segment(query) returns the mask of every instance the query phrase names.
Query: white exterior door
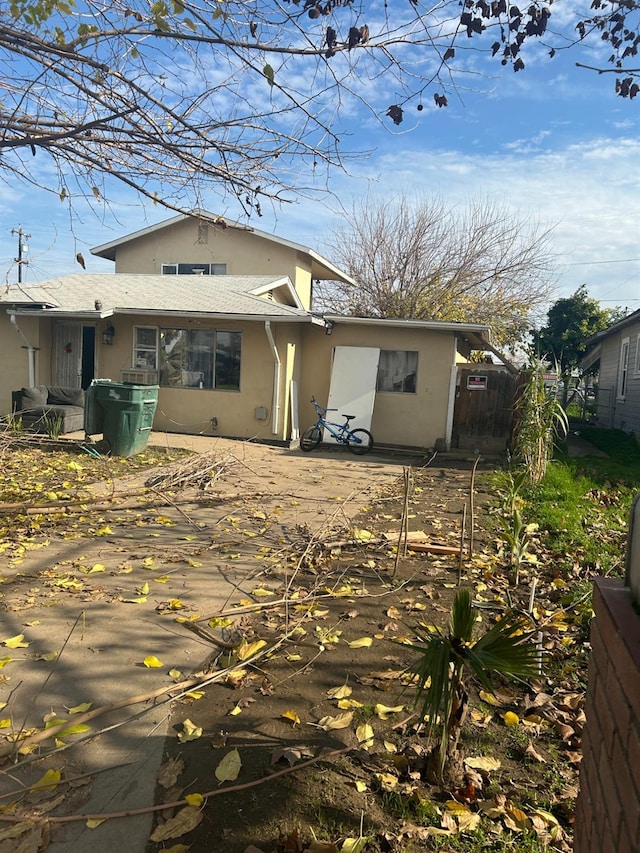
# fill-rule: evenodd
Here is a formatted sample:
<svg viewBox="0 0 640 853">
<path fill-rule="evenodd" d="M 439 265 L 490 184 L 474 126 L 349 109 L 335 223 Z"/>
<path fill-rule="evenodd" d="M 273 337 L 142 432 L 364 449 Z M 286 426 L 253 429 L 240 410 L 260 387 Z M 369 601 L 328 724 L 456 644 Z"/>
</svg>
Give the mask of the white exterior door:
<svg viewBox="0 0 640 853">
<path fill-rule="evenodd" d="M 380 348 L 339 346 L 334 349 L 329 396 L 327 407 L 339 410 L 335 412 L 329 412 L 327 416 L 329 420 L 341 421 L 340 415 L 347 414 L 355 416 L 350 424 L 351 428 L 361 428 L 370 429 L 375 399 L 376 383 Z M 335 441 L 325 429 L 324 441 Z"/>
<path fill-rule="evenodd" d="M 52 384 L 62 387 L 71 388 L 80 388 L 82 371 L 82 324 L 75 324 L 55 323 L 54 330 L 52 376 Z"/>
</svg>

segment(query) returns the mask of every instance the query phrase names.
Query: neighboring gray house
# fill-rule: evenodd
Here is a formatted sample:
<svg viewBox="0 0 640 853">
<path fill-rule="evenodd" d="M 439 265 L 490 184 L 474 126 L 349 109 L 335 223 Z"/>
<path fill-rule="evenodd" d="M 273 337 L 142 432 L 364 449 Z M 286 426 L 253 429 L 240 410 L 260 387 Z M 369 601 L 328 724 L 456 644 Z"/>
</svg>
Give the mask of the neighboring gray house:
<svg viewBox="0 0 640 853">
<path fill-rule="evenodd" d="M 600 360 L 597 406 L 597 424 L 606 428 L 612 428 L 640 434 L 640 310 L 637 310 L 603 331 L 589 339 L 590 348 L 581 365 L 583 370 L 592 366 Z"/>
</svg>

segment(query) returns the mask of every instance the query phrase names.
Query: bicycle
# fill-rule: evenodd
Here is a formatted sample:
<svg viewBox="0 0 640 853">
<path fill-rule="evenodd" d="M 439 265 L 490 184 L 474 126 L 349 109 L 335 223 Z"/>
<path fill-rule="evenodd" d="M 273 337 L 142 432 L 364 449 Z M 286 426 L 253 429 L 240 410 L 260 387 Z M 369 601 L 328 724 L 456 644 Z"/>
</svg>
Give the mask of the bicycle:
<svg viewBox="0 0 640 853">
<path fill-rule="evenodd" d="M 350 451 L 357 455 L 364 455 L 372 449 L 374 442 L 372 434 L 364 428 L 351 429 L 349 423 L 355 416 L 342 414 L 346 421 L 342 424 L 326 420 L 326 414 L 330 411 L 339 411 L 335 409 L 328 409 L 320 405 L 313 397 L 311 401 L 314 406 L 317 416 L 317 422 L 305 431 L 300 440 L 300 449 L 307 453 L 318 447 L 323 437 L 323 430 L 327 430 L 337 442 L 347 445 Z"/>
</svg>

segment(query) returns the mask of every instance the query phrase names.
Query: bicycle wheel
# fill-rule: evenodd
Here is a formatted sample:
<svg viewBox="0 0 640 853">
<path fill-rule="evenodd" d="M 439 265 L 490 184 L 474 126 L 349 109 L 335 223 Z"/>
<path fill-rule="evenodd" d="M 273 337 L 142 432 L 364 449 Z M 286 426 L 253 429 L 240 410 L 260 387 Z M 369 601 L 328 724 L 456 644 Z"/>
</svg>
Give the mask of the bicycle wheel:
<svg viewBox="0 0 640 853">
<path fill-rule="evenodd" d="M 370 451 L 373 447 L 374 442 L 372 434 L 366 429 L 359 428 L 351 431 L 348 435 L 347 440 L 348 447 L 351 452 L 357 455 L 363 455 Z"/>
<path fill-rule="evenodd" d="M 317 448 L 321 441 L 322 437 L 322 432 L 318 426 L 312 426 L 304 432 L 300 440 L 300 449 L 305 452 L 309 452 Z"/>
</svg>

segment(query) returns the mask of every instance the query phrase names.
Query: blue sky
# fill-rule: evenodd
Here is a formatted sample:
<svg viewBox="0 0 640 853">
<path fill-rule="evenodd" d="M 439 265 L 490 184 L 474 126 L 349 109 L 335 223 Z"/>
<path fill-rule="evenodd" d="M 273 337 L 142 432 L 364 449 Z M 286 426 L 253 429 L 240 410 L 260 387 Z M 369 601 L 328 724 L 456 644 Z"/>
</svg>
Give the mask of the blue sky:
<svg viewBox="0 0 640 853">
<path fill-rule="evenodd" d="M 342 172 L 303 175 L 304 182 L 319 192 L 315 200 L 301 196 L 292 204 L 277 208 L 265 202 L 262 217 L 252 222 L 257 227 L 323 252 L 327 238 L 341 213 L 365 193 L 391 200 L 399 192 L 417 201 L 434 196 L 456 206 L 475 200 L 490 201 L 513 210 L 518 217 L 554 227 L 552 248 L 559 268 L 554 298 L 571 295 L 582 283 L 604 307 L 640 308 L 640 140 L 638 133 L 640 98 L 630 102 L 615 95 L 613 75 L 600 75 L 574 67 L 576 60 L 595 64 L 600 59 L 596 52 L 569 52 L 550 61 L 543 50 L 532 51 L 525 70 L 516 74 L 508 67 L 471 56 L 474 74 L 462 78 L 446 109 L 437 109 L 428 95 L 421 113 L 409 104 L 403 124 L 397 128 L 384 115 L 385 100 L 393 104 L 393 93 L 378 92 L 379 120 L 348 103 L 345 115 L 336 126 L 345 150 L 357 153 Z M 11 231 L 20 227 L 28 234 L 30 264 L 22 276 L 28 284 L 57 275 L 79 272 L 74 255 L 82 251 L 88 272 L 112 272 L 112 265 L 90 255 L 90 248 L 174 215 L 171 211 L 143 203 L 125 187 L 114 188 L 109 208 L 95 201 L 76 201 L 74 219 L 56 196 L 14 183 L 0 184 L 0 270 L 4 281 L 16 282 L 17 237 Z M 242 218 L 242 211 L 232 198 L 212 193 L 201 200 L 202 207 L 235 218 Z M 42 157 L 35 157 L 33 169 L 41 168 Z"/>
</svg>

